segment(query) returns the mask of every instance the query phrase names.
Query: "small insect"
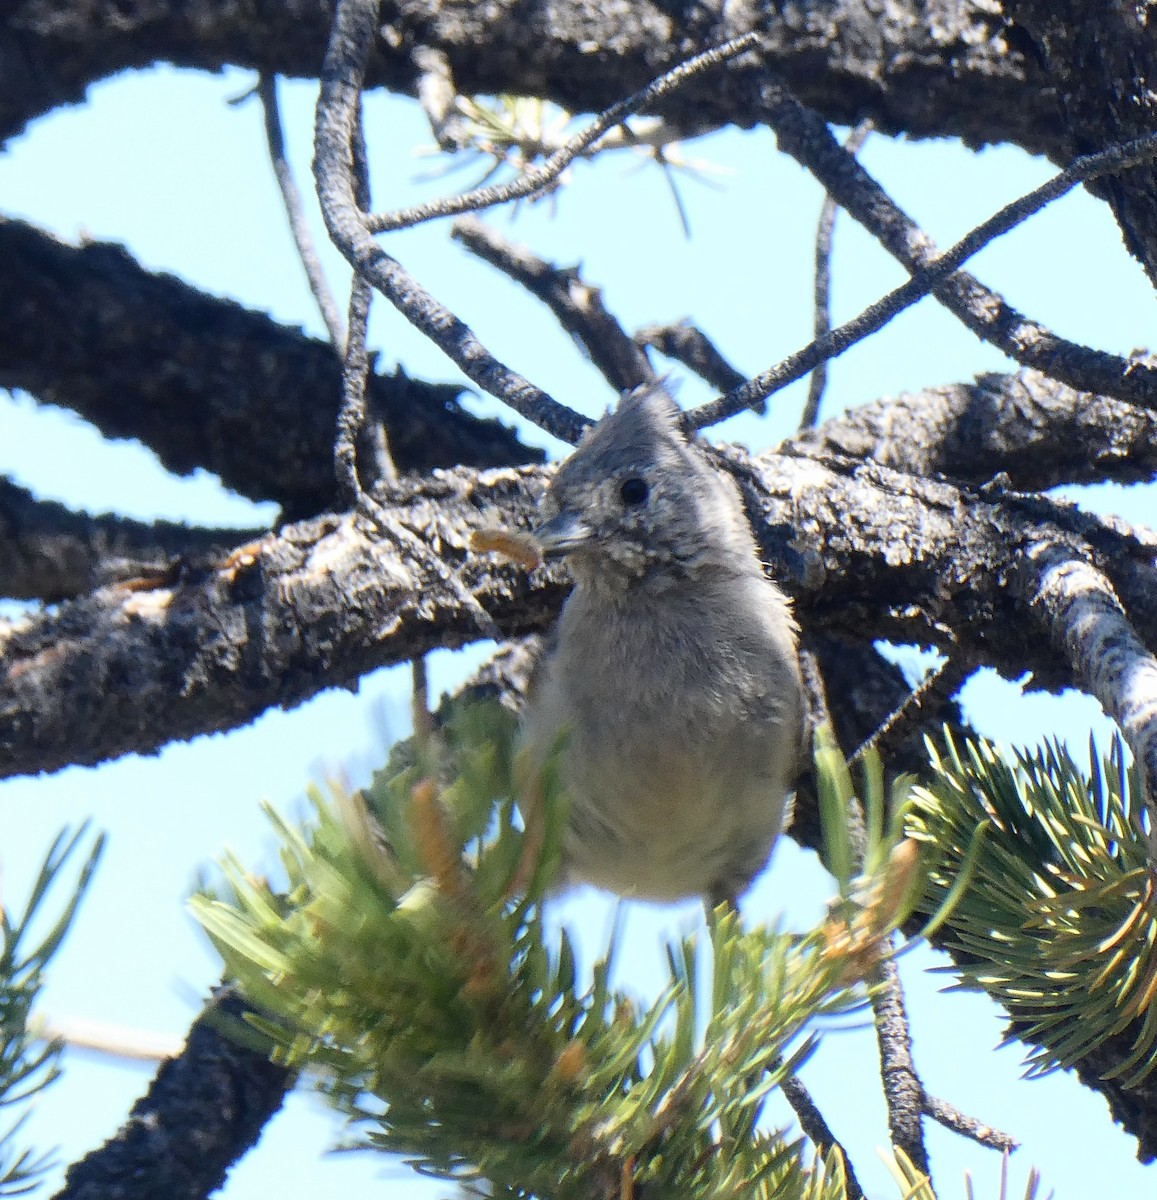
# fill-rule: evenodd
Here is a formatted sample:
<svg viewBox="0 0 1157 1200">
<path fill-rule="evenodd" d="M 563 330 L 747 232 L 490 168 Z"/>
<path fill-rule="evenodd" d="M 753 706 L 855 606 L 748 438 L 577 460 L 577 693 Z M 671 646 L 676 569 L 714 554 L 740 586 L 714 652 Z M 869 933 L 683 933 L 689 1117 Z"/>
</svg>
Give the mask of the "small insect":
<svg viewBox="0 0 1157 1200">
<path fill-rule="evenodd" d="M 479 552 L 492 552 L 500 554 L 515 563 L 531 570 L 541 565 L 543 560 L 542 550 L 536 539 L 528 533 L 523 531 L 494 528 L 484 528 L 472 531 L 469 538 L 469 549 Z"/>
</svg>

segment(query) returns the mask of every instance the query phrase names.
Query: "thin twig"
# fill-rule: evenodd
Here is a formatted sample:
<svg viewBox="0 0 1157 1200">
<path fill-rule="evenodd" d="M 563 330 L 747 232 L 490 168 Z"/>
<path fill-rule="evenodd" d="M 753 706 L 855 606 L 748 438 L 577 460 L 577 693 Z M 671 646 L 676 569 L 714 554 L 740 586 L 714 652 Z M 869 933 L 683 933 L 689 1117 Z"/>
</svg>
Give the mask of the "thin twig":
<svg viewBox="0 0 1157 1200">
<path fill-rule="evenodd" d="M 386 444 L 384 430 L 378 429 L 376 438 L 369 436 L 366 400 L 366 389 L 370 365 L 367 350 L 368 323 L 373 294 L 371 284 L 355 269 L 351 284 L 348 322 L 342 373 L 342 399 L 336 424 L 334 451 L 335 469 L 341 497 L 348 507 L 362 507 L 381 523 L 379 507 L 368 493 L 377 482 L 396 482 L 397 473 Z M 355 197 L 360 207 L 368 206 L 370 200 L 368 163 L 366 158 L 359 97 L 356 105 L 351 137 Z M 358 455 L 364 447 L 372 453 Z"/>
<path fill-rule="evenodd" d="M 920 266 L 908 281 L 862 311 L 857 317 L 820 337 L 764 373 L 688 414 L 688 424 L 695 429 L 705 428 L 737 414 L 755 400 L 770 395 L 807 373 L 821 362 L 834 357 L 871 334 L 926 295 L 938 291 L 959 266 L 979 250 L 1082 182 L 1157 158 L 1157 133 L 1081 158 L 1045 184 L 999 210 L 941 255 L 919 255 Z M 1056 378 L 1091 391 L 1104 391 L 1087 381 L 1064 378 L 1051 360 L 1044 364 L 1035 357 L 1014 353 L 1015 347 L 1000 346 L 1026 365 L 1033 365 Z M 1157 407 L 1157 399 L 1150 399 L 1145 407 Z M 1077 347 L 1082 353 L 1093 354 L 1085 348 Z M 1104 394 L 1120 395 L 1119 389 Z"/>
<path fill-rule="evenodd" d="M 930 671 L 908 695 L 900 706 L 888 715 L 848 759 L 849 765 L 856 764 L 869 749 L 874 749 L 886 760 L 890 751 L 907 733 L 912 722 L 927 714 L 932 705 L 949 699 L 958 689 L 971 670 L 966 664 L 949 658 Z"/>
<path fill-rule="evenodd" d="M 516 281 L 548 307 L 565 330 L 585 348 L 592 362 L 617 391 L 629 390 L 656 378 L 645 354 L 604 305 L 600 290 L 582 282 L 577 268 L 559 268 L 540 258 L 524 247 L 512 244 L 487 225 L 472 217 L 463 217 L 453 223 L 452 236 L 474 254 Z"/>
<path fill-rule="evenodd" d="M 311 291 L 333 346 L 340 350 L 345 342 L 345 332 L 338 308 L 322 269 L 304 213 L 301 194 L 296 184 L 286 153 L 277 94 L 276 76 L 262 72 L 255 92 L 262 103 L 269 155 L 286 213 L 291 233 Z"/>
<path fill-rule="evenodd" d="M 425 656 L 420 656 L 411 660 L 411 706 L 414 741 L 420 749 L 427 747 L 435 727 L 435 719 L 430 709 L 427 665 Z"/>
<path fill-rule="evenodd" d="M 883 958 L 873 973 L 870 995 L 881 1065 L 881 1075 L 893 1144 L 904 1150 L 916 1168 L 932 1181 L 920 1117 L 925 1114 L 965 1136 L 1002 1150 L 1016 1147 L 1012 1138 L 975 1120 L 927 1093 L 916 1071 L 912 1055 L 910 1029 L 899 972 L 893 956 Z M 827 705 L 826 691 L 816 656 L 809 650 L 801 654 L 801 664 L 813 721 L 835 729 Z M 882 734 L 893 730 L 902 715 L 918 708 L 936 682 L 947 676 L 943 685 L 955 691 L 956 671 L 940 668 L 912 692 L 908 700 L 852 758 L 849 764 Z M 851 850 L 857 869 L 862 867 L 867 849 L 865 819 L 862 804 L 853 797 L 848 815 Z"/>
<path fill-rule="evenodd" d="M 829 193 L 825 193 L 817 228 L 815 252 L 815 260 L 813 337 L 819 339 L 831 330 L 830 294 L 832 242 L 839 205 Z M 827 380 L 827 359 L 819 363 L 811 372 L 807 397 L 799 426 L 801 430 L 813 427 L 817 424 L 819 411 Z M 872 129 L 872 122 L 866 119 L 850 132 L 844 144 L 845 151 L 853 155 L 858 154 Z"/>
<path fill-rule="evenodd" d="M 35 1035 L 48 1041 L 59 1041 L 70 1048 L 87 1051 L 124 1061 L 157 1063 L 176 1056 L 181 1051 L 182 1040 L 179 1036 L 79 1018 L 56 1020 L 45 1018 L 34 1018 Z"/>
<path fill-rule="evenodd" d="M 988 1126 L 965 1114 L 946 1102 L 925 1092 L 922 1100 L 925 1114 L 949 1130 L 989 1148 L 1005 1153 L 1009 1153 L 1019 1148 L 1019 1143 L 1009 1134 Z"/>
<path fill-rule="evenodd" d="M 758 44 L 759 35 L 751 31 L 693 56 L 660 75 L 645 87 L 604 110 L 594 121 L 538 166 L 530 167 L 510 183 L 477 188 L 462 194 L 386 213 L 366 215 L 366 227 L 370 232 L 379 233 L 410 227 L 434 219 L 487 208 L 537 193 L 555 181 L 572 162 L 590 148 L 598 139 L 633 113 L 654 104 L 698 75 L 737 56 Z"/>
<path fill-rule="evenodd" d="M 364 491 L 358 469 L 358 451 L 359 436 L 366 418 L 365 391 L 369 365 L 366 343 L 369 312 L 372 298 L 372 289 L 365 279 L 355 272 L 351 283 L 348 328 L 342 372 L 342 397 L 336 424 L 334 448 L 335 469 L 342 503 L 347 507 L 354 508 L 365 502 L 371 506 L 375 503 Z"/>
<path fill-rule="evenodd" d="M 871 975 L 869 997 L 873 1013 L 881 1064 L 881 1078 L 893 1144 L 904 1150 L 918 1170 L 931 1180 L 921 1121 L 924 1089 L 915 1071 L 902 989 L 894 958 L 889 956 L 881 960 Z M 801 655 L 801 665 L 813 723 L 826 725 L 833 735 L 835 727 L 829 711 L 825 686 L 816 656 L 809 650 Z M 868 849 L 866 821 L 862 803 L 853 795 L 847 812 L 848 830 L 854 869 L 862 870 Z"/>
<path fill-rule="evenodd" d="M 912 273 L 936 259 L 935 244 L 848 152 L 841 147 L 820 115 L 802 105 L 784 84 L 765 73 L 752 78 L 751 110 L 761 112 L 776 134 L 778 146 L 809 170 L 835 200 Z M 979 337 L 997 347 L 1018 363 L 1032 367 L 1075 388 L 1157 410 L 1157 369 L 1149 365 L 1070 342 L 1015 310 L 1000 296 L 963 271 L 945 280 L 934 295 Z"/>
<path fill-rule="evenodd" d="M 746 377 L 732 366 L 704 333 L 686 320 L 672 325 L 654 325 L 641 328 L 634 335 L 635 344 L 653 347 L 666 356 L 680 362 L 720 391 L 728 391 L 743 384 Z M 766 408 L 762 400 L 752 406 L 752 410 L 762 416 Z"/>
<path fill-rule="evenodd" d="M 899 972 L 894 957 L 888 956 L 882 959 L 873 973 L 870 997 L 880 1057 L 882 1080 L 892 1144 L 903 1150 L 916 1168 L 931 1180 L 929 1159 L 924 1141 L 922 1119 L 924 1112 L 925 1090 L 913 1063 L 909 1024 Z"/>
<path fill-rule="evenodd" d="M 431 297 L 369 234 L 355 195 L 351 146 L 356 112 L 364 78 L 366 62 L 377 31 L 377 0 L 339 0 L 325 57 L 316 112 L 314 172 L 320 204 L 331 239 L 353 267 L 484 390 L 552 435 L 573 444 L 590 422 L 557 401 L 496 359 L 461 320 Z"/>
<path fill-rule="evenodd" d="M 797 1076 L 789 1075 L 780 1083 L 781 1090 L 795 1114 L 805 1135 L 826 1155 L 834 1147 L 839 1148 L 844 1162 L 847 1200 L 861 1200 L 864 1194 L 848 1157 L 842 1146 L 834 1136 L 807 1089 Z"/>
</svg>

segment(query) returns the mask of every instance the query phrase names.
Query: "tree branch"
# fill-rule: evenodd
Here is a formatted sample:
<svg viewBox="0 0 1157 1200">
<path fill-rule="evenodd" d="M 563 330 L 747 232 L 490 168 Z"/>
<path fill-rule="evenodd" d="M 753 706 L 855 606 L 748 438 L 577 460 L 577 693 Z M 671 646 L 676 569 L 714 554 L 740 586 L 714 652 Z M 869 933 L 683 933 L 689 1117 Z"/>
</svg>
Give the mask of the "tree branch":
<svg viewBox="0 0 1157 1200">
<path fill-rule="evenodd" d="M 899 973 L 894 958 L 886 958 L 880 964 L 872 981 L 877 987 L 872 993 L 872 1006 L 880 1058 L 881 1076 L 886 1102 L 891 1142 L 905 1153 L 915 1168 L 930 1179 L 930 1166 L 923 1135 L 924 1087 L 916 1071 L 911 1051 L 909 1025 Z"/>
<path fill-rule="evenodd" d="M 980 300 L 1004 302 L 957 268 L 990 242 L 1075 187 L 1078 182 L 1129 169 L 1157 157 L 1157 135 L 1149 135 L 1079 159 L 1049 181 L 1002 208 L 942 253 L 936 252 L 930 240 L 893 205 L 885 225 L 871 231 L 882 239 L 886 224 L 911 226 L 905 233 L 910 258 L 886 245 L 913 272 L 908 280 L 837 328 L 821 331 L 811 343 L 724 396 L 697 408 L 689 417 L 691 428 L 702 429 L 734 415 L 756 400 L 767 397 L 867 337 L 924 296 L 934 294 L 971 329 L 1024 365 L 1043 367 L 1056 378 L 1087 387 L 1102 384 L 1110 395 L 1157 410 L 1157 374 L 1144 359 L 1128 360 L 1059 339 L 1044 328 L 1015 314 L 1017 328 L 1010 337 L 1008 329 L 998 327 Z M 861 207 L 850 211 L 864 222 L 869 216 L 867 190 L 861 189 Z M 850 150 L 839 147 L 827 132 L 827 140 L 855 162 Z M 791 98 L 776 111 L 792 110 Z"/>
<path fill-rule="evenodd" d="M 1070 659 L 1077 685 L 1097 698 L 1117 723 L 1141 770 L 1151 825 L 1157 831 L 1157 658 L 1138 636 L 1111 585 L 1101 572 L 1070 550 L 1043 541 L 1029 548 L 1021 574 L 1021 589 L 1028 607 L 1048 634 Z M 1155 847 L 1156 833 L 1151 835 L 1150 846 Z"/>
<path fill-rule="evenodd" d="M 972 331 L 1024 366 L 1034 367 L 1071 386 L 1151 408 L 1157 407 L 1157 370 L 1147 364 L 1069 342 L 1016 311 L 997 294 L 964 271 L 957 271 L 932 293 Z M 779 147 L 806 167 L 851 216 L 859 222 L 912 274 L 932 266 L 938 256 L 934 243 L 893 201 L 857 161 L 840 146 L 822 119 L 804 106 L 780 83 L 768 78 L 754 82 L 766 120 L 776 133 Z M 720 417 L 702 411 L 694 423 L 699 427 Z M 733 400 L 741 407 L 748 397 L 737 394 Z M 803 360 L 812 347 L 794 357 Z"/>
<path fill-rule="evenodd" d="M 309 515 L 333 505 L 332 443 L 340 393 L 340 359 L 331 346 L 285 328 L 232 302 L 208 297 L 173 277 L 145 272 L 121 247 L 101 242 L 71 248 L 26 223 L 0 218 L 0 284 L 8 301 L 0 306 L 0 386 L 24 389 L 43 402 L 72 409 L 110 437 L 132 437 L 146 443 L 170 470 L 181 475 L 204 467 L 241 495 L 279 502 L 290 516 Z M 371 408 L 387 425 L 399 467 L 410 472 L 463 463 L 481 467 L 540 460 L 541 453 L 524 447 L 498 422 L 471 417 L 457 405 L 458 386 L 424 384 L 400 374 L 370 378 Z"/>
<path fill-rule="evenodd" d="M 1157 79 L 1153 73 L 1157 55 L 1157 35 L 1145 10 L 1134 6 L 1072 0 L 1007 0 L 1003 8 L 1030 40 L 1056 91 L 1065 127 L 1064 158 L 1088 152 L 1120 138 L 1142 135 L 1157 127 Z M 1151 167 L 1100 182 L 1089 189 L 1109 201 L 1129 249 L 1140 261 L 1152 282 L 1157 283 L 1157 170 Z"/>
<path fill-rule="evenodd" d="M 317 256 L 309 226 L 304 214 L 301 197 L 286 153 L 277 93 L 277 81 L 275 76 L 262 73 L 256 91 L 262 106 L 270 159 L 282 198 L 288 224 L 308 283 L 332 345 L 339 350 L 345 344 L 345 329 L 335 300 Z"/>
<path fill-rule="evenodd" d="M 1124 484 L 1157 478 L 1157 412 L 1073 389 L 1029 368 L 1013 374 L 984 374 L 971 384 L 953 384 L 861 405 L 789 440 L 785 452 L 870 458 L 886 466 L 925 476 L 943 475 L 981 484 L 999 475 L 1007 475 L 1010 486 L 1023 491 L 1045 490 L 1064 484 L 1112 481 Z"/>
<path fill-rule="evenodd" d="M 71 1166 L 56 1200 L 151 1200 L 203 1200 L 222 1186 L 229 1167 L 256 1142 L 265 1123 L 280 1107 L 293 1080 L 291 1074 L 222 1031 L 222 1022 L 239 1021 L 246 1010 L 235 994 L 227 990 L 218 995 L 194 1023 L 182 1053 L 162 1064 L 146 1095 L 135 1103 L 123 1128 L 103 1146 Z"/>
<path fill-rule="evenodd" d="M 457 647 L 477 637 L 475 602 L 481 603 L 507 638 L 543 629 L 556 612 L 566 589 L 559 567 L 531 574 L 466 552 L 470 532 L 483 524 L 517 528 L 530 524 L 547 472 L 526 468 L 485 473 L 449 471 L 378 494 L 389 523 L 371 534 L 352 516 L 328 516 L 290 526 L 238 550 L 212 568 L 190 569 L 171 584 L 143 592 L 111 587 L 28 622 L 0 637 L 0 775 L 56 769 L 69 763 L 88 763 L 247 722 L 271 705 L 291 706 L 329 686 L 345 686 L 377 666 L 405 661 L 436 647 Z M 796 600 L 806 625 L 861 641 L 867 636 L 939 643 L 965 666 L 986 661 L 1014 677 L 1031 670 L 1039 687 L 1071 685 L 1072 665 L 1045 639 L 1025 642 L 1019 601 L 1006 584 L 1035 544 L 1052 541 L 1110 575 L 1128 558 L 1128 536 L 1118 531 L 1091 542 L 1042 513 L 974 496 L 944 481 L 923 480 L 871 464 L 772 455 L 753 461 L 735 450 L 729 456 L 747 492 L 764 559 Z M 1130 613 L 1143 640 L 1157 646 L 1157 613 Z M 124 704 L 106 704 L 110 688 L 129 698 Z"/>
<path fill-rule="evenodd" d="M 427 293 L 372 237 L 356 193 L 352 150 L 356 117 L 365 77 L 366 64 L 377 32 L 377 0 L 338 0 L 333 29 L 330 34 L 316 111 L 314 172 L 319 200 L 330 237 L 356 272 L 385 296 L 401 314 L 449 356 L 472 381 L 547 432 L 573 444 L 589 423 L 493 357 L 466 325 Z"/>
<path fill-rule="evenodd" d="M 262 530 L 202 529 L 161 521 L 149 524 L 115 516 L 93 516 L 73 511 L 55 502 L 39 501 L 27 490 L 0 478 L 0 597 L 53 603 L 83 594 L 104 584 L 163 575 L 180 559 L 192 562 L 219 558 L 228 548 L 262 535 Z"/>
<path fill-rule="evenodd" d="M 814 17 L 775 5 L 705 5 L 681 10 L 649 0 L 621 7 L 583 0 L 560 6 L 545 0 L 527 0 L 516 13 L 424 1 L 382 6 L 383 33 L 368 68 L 367 83 L 416 96 L 428 61 L 415 52 L 421 48 L 440 53 L 461 95 L 512 93 L 541 96 L 573 112 L 597 112 L 696 49 L 757 29 L 763 37 L 765 63 L 793 81 L 802 99 L 834 122 L 851 125 L 868 116 L 883 133 L 905 132 L 910 136 L 957 136 L 973 146 L 1009 140 L 1033 152 L 1058 152 L 1063 142 L 1054 102 L 1034 56 L 1020 53 L 1001 14 L 989 4 L 967 0 L 939 7 L 932 22 L 921 0 L 892 0 L 885 18 L 870 0 L 849 0 Z M 229 64 L 287 76 L 317 77 L 330 25 L 330 5 L 301 1 L 260 11 L 203 0 L 156 0 L 139 11 L 112 0 L 63 7 L 34 0 L 15 0 L 0 28 L 0 139 L 19 131 L 27 121 L 62 104 L 79 103 L 90 84 L 127 69 L 139 69 L 161 61 L 214 72 Z M 708 95 L 679 95 L 664 110 L 671 121 L 692 133 L 733 123 L 747 127 L 760 120 L 737 82 L 721 78 Z"/>
<path fill-rule="evenodd" d="M 558 268 L 535 255 L 529 249 L 508 242 L 493 229 L 477 219 L 463 217 L 454 222 L 451 235 L 473 254 L 494 266 L 523 287 L 548 307 L 563 328 L 580 344 L 599 371 L 616 391 L 629 390 L 656 378 L 646 355 L 603 304 L 600 289 L 582 282 L 578 268 Z"/>
<path fill-rule="evenodd" d="M 813 306 L 813 337 L 816 341 L 828 334 L 831 329 L 830 292 L 833 237 L 839 206 L 831 195 L 825 194 L 817 227 L 814 261 Z M 827 359 L 814 366 L 809 376 L 808 393 L 800 421 L 800 429 L 810 429 L 816 425 L 827 380 Z M 870 121 L 864 121 L 851 131 L 844 144 L 845 151 L 853 155 L 858 155 L 872 130 Z"/>
<path fill-rule="evenodd" d="M 729 391 L 743 383 L 746 377 L 732 366 L 704 333 L 686 320 L 673 325 L 651 325 L 639 329 L 633 337 L 639 346 L 651 346 L 667 357 L 680 362 L 720 391 Z M 761 402 L 751 410 L 762 416 L 767 406 Z"/>
</svg>

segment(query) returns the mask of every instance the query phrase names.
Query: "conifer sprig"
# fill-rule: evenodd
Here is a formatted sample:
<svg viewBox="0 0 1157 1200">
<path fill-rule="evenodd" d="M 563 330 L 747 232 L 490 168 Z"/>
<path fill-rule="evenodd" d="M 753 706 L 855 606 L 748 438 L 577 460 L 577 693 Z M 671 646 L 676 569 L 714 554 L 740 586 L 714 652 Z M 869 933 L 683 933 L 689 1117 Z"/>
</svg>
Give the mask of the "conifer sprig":
<svg viewBox="0 0 1157 1200">
<path fill-rule="evenodd" d="M 33 1009 L 42 987 L 47 966 L 63 942 L 92 877 L 103 845 L 103 836 L 97 837 L 80 867 L 61 911 L 42 934 L 40 923 L 49 896 L 65 865 L 87 836 L 87 825 L 73 832 L 64 829 L 53 842 L 35 878 L 29 897 L 20 915 L 12 916 L 6 906 L 0 908 L 0 1107 L 24 1104 L 60 1076 L 60 1041 L 46 1041 L 37 1034 Z M 33 1190 L 51 1165 L 51 1155 L 20 1146 L 20 1134 L 27 1116 L 27 1109 L 0 1137 L 0 1197 L 23 1195 Z"/>
<path fill-rule="evenodd" d="M 1143 1081 L 1157 1061 L 1157 899 L 1143 831 L 1139 776 L 1126 767 L 1126 751 L 1118 738 L 1103 760 L 1090 745 L 1090 769 L 1081 769 L 1059 742 L 1032 752 L 1005 752 L 980 738 L 958 743 L 945 732 L 943 751 L 929 743 L 932 771 L 927 785 L 915 788 L 911 835 L 938 848 L 925 904 L 934 904 L 951 886 L 981 820 L 991 827 L 976 852 L 971 885 L 960 898 L 943 939 L 958 955 L 961 985 L 986 991 L 1005 1007 L 1015 1023 L 1008 1040 L 1020 1037 L 1040 1044 L 1028 1057 L 1028 1074 L 1035 1075 L 1075 1063 L 1113 1035 L 1130 1037 L 1133 1048 L 1113 1070 L 1130 1087 Z"/>
<path fill-rule="evenodd" d="M 842 915 L 838 939 L 827 922 L 805 937 L 776 930 L 742 930 L 735 914 L 715 914 L 710 955 L 699 954 L 694 935 L 669 945 L 670 982 L 655 1002 L 642 1006 L 612 982 L 613 941 L 585 984 L 566 931 L 548 942 L 540 904 L 557 852 L 565 800 L 551 771 L 543 783 L 547 826 L 529 835 L 519 825 L 512 801 L 514 722 L 498 707 L 460 711 L 415 762 L 395 761 L 361 797 L 312 795 L 313 817 L 304 832 L 273 815 L 285 876 L 276 890 L 232 859 L 225 862 L 226 888 L 194 897 L 194 909 L 256 1011 L 251 1024 L 284 1062 L 318 1072 L 323 1089 L 365 1143 L 407 1156 L 419 1170 L 444 1177 L 485 1177 L 500 1195 L 557 1197 L 622 1196 L 634 1188 L 671 1198 L 729 1195 L 837 1200 L 845 1194 L 839 1152 L 808 1165 L 801 1144 L 756 1129 L 765 1095 L 807 1056 L 816 1019 L 844 1013 L 862 1001 L 863 940 L 850 936 Z M 870 929 L 894 923 L 876 913 Z"/>
</svg>

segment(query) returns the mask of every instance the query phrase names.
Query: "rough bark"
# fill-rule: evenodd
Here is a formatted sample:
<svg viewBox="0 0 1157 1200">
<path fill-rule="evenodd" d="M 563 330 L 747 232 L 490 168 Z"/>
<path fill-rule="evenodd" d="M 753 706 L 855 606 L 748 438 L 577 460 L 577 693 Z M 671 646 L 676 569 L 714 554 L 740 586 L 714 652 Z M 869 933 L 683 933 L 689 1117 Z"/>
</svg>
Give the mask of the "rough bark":
<svg viewBox="0 0 1157 1200">
<path fill-rule="evenodd" d="M 370 533 L 349 516 L 327 516 L 283 528 L 209 566 L 195 566 L 147 591 L 110 586 L 0 634 L 0 775 L 52 770 L 71 763 L 89 763 L 245 723 L 271 705 L 293 706 L 326 687 L 350 685 L 370 669 L 410 659 L 435 647 L 457 647 L 479 636 L 473 618 L 446 573 L 468 586 L 507 637 L 542 630 L 557 611 L 566 587 L 558 569 L 527 574 L 465 552 L 469 531 L 483 522 L 524 527 L 547 475 L 544 468 L 478 473 L 461 469 L 405 484 L 387 498 L 391 525 Z M 1046 642 L 1023 638 L 1023 614 L 1010 580 L 1028 548 L 1045 540 L 1088 559 L 1111 580 L 1147 646 L 1157 646 L 1152 556 L 1139 542 L 1129 570 L 1129 537 L 1040 503 L 1025 507 L 855 460 L 776 456 L 751 461 L 734 452 L 767 563 L 797 601 L 804 626 L 853 638 L 873 635 L 942 645 L 965 664 L 988 662 L 1014 676 L 1031 670 L 1038 686 L 1059 687 L 1073 682 L 1069 663 Z"/>
<path fill-rule="evenodd" d="M 134 1105 L 124 1126 L 104 1145 L 70 1167 L 56 1200 L 202 1200 L 222 1186 L 229 1166 L 256 1142 L 266 1122 L 280 1107 L 294 1076 L 284 1068 L 270 1062 L 267 1055 L 244 1045 L 229 1033 L 230 1023 L 240 1022 L 245 1009 L 235 994 L 225 990 L 208 1007 L 192 1027 L 181 1054 L 163 1063 L 145 1096 Z"/>
<path fill-rule="evenodd" d="M 918 136 L 957 136 L 973 146 L 1008 140 L 1036 152 L 1060 149 L 1055 101 L 1033 57 L 1021 53 L 994 0 L 892 0 L 885 7 L 867 0 L 826 0 L 804 4 L 710 3 L 683 8 L 652 2 L 611 5 L 589 0 L 560 5 L 547 0 L 491 5 L 408 0 L 381 6 L 382 39 L 368 76 L 370 84 L 416 96 L 419 80 L 414 51 L 420 47 L 443 54 L 459 91 L 468 94 L 509 92 L 546 97 L 578 113 L 605 107 L 690 52 L 755 28 L 766 34 L 765 60 L 792 82 L 806 102 L 843 124 L 870 117 L 882 131 Z M 209 0 L 147 0 L 132 5 L 106 0 L 61 5 L 47 0 L 17 0 L 0 29 L 0 140 L 19 131 L 28 120 L 63 104 L 81 102 L 90 84 L 123 70 L 165 62 L 211 72 L 231 64 L 291 76 L 317 78 L 333 12 L 326 0 L 298 0 L 271 6 L 225 5 Z M 674 122 L 690 130 L 754 123 L 739 90 L 725 84 L 706 93 L 677 97 L 665 110 Z"/>
<path fill-rule="evenodd" d="M 340 393 L 340 359 L 331 347 L 229 301 L 209 297 L 174 277 L 146 272 L 119 246 L 100 242 L 73 248 L 21 221 L 0 220 L 0 386 L 25 389 L 38 400 L 74 410 L 110 437 L 134 437 L 151 448 L 169 470 L 184 475 L 199 467 L 217 474 L 228 487 L 252 499 L 277 501 L 289 516 L 313 515 L 334 503 L 332 446 Z M 540 452 L 524 447 L 501 423 L 473 418 L 456 403 L 460 387 L 414 382 L 401 373 L 370 377 L 369 399 L 375 415 L 385 422 L 399 468 L 414 471 L 465 463 L 480 467 L 541 460 Z"/>
<path fill-rule="evenodd" d="M 1157 476 L 1157 413 L 1071 388 L 1028 368 L 1012 375 L 985 373 L 969 384 L 955 384 L 865 404 L 793 438 L 784 450 L 865 458 L 918 475 L 941 475 L 980 484 L 1004 474 L 1010 486 L 1023 491 L 1045 490 L 1065 484 L 1111 481 L 1122 483 L 1148 481 Z"/>
<path fill-rule="evenodd" d="M 1006 0 L 1005 9 L 1030 39 L 1057 95 L 1065 127 L 1064 158 L 1096 150 L 1110 143 L 1152 133 L 1157 126 L 1157 31 L 1146 4 L 1092 3 L 1082 0 Z M 1157 167 L 1149 164 L 1089 186 L 1111 204 L 1129 249 L 1145 267 L 1151 281 L 1157 283 Z"/>
<path fill-rule="evenodd" d="M 177 562 L 219 558 L 231 547 L 260 535 L 260 531 L 197 529 L 170 522 L 144 523 L 112 515 L 94 516 L 74 512 L 57 503 L 37 500 L 26 490 L 0 479 L 0 597 L 53 603 L 117 581 L 146 583 L 168 573 Z"/>
</svg>

